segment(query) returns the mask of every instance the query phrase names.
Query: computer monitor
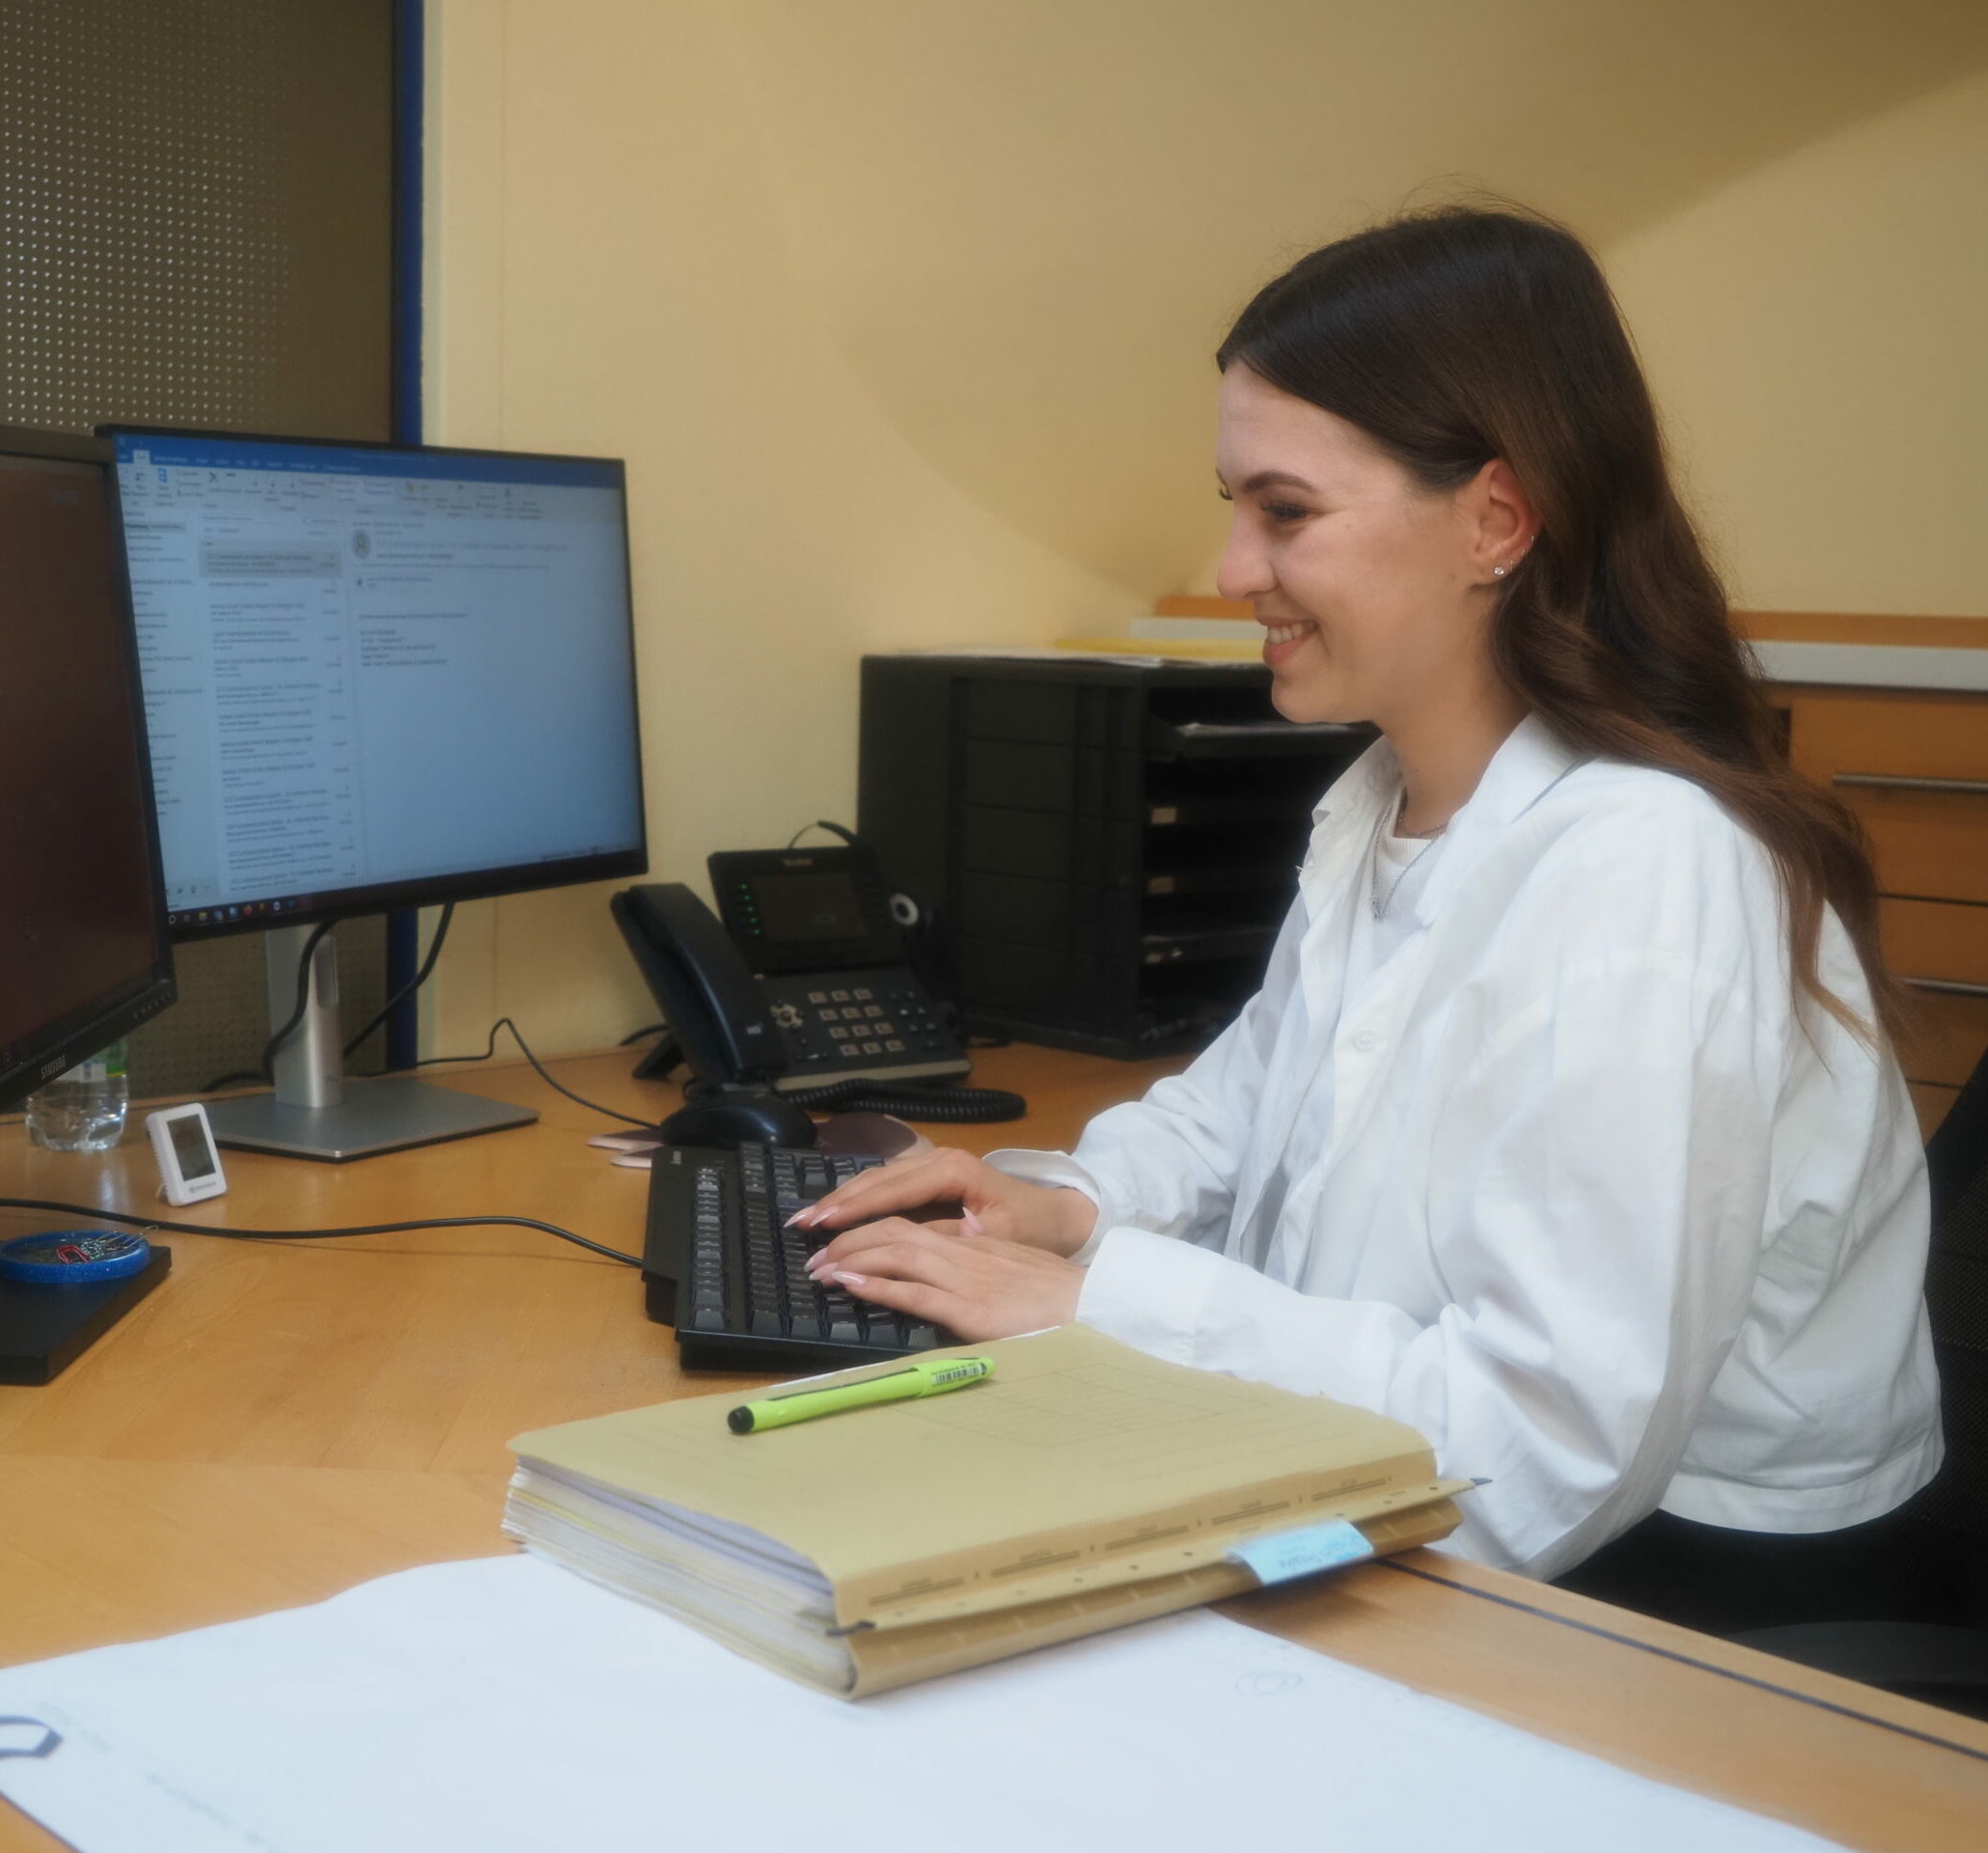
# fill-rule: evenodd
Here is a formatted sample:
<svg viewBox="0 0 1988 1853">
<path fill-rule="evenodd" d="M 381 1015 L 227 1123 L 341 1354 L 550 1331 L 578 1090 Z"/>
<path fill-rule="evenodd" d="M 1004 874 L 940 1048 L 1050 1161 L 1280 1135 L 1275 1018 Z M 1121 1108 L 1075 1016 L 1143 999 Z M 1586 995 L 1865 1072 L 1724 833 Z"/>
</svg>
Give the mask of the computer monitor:
<svg viewBox="0 0 1988 1853">
<path fill-rule="evenodd" d="M 0 1108 L 8 1107 L 168 1006 L 175 995 L 132 632 L 110 506 L 108 448 L 88 438 L 0 428 Z M 156 1245 L 139 1274 L 55 1286 L 0 1280 L 0 1384 L 44 1383 L 163 1280 L 171 1253 Z M 39 1233 L 44 1223 L 7 1232 Z"/>
<path fill-rule="evenodd" d="M 170 1005 L 175 993 L 131 625 L 110 506 L 108 447 L 90 438 L 0 428 L 0 1107 L 9 1106 Z"/>
<path fill-rule="evenodd" d="M 290 1017 L 305 927 L 345 915 L 640 874 L 647 867 L 622 464 L 614 460 L 113 427 L 118 510 L 137 627 L 171 929 L 181 940 L 268 927 L 271 1018 Z M 313 1008 L 277 1059 L 275 1092 L 217 1103 L 211 1117 L 222 1143 L 320 1158 L 345 1159 L 527 1121 L 531 1112 L 401 1078 L 345 1082 L 327 938 L 313 965 Z"/>
</svg>

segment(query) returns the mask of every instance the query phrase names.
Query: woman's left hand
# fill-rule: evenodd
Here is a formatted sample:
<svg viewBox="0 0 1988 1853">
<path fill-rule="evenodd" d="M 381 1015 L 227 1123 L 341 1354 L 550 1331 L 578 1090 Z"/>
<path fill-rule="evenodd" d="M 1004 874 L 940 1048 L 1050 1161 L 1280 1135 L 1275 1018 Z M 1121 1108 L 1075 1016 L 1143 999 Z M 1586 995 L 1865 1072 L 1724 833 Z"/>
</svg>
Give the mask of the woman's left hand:
<svg viewBox="0 0 1988 1853">
<path fill-rule="evenodd" d="M 1039 1247 L 1001 1239 L 956 1222 L 917 1223 L 888 1217 L 843 1232 L 809 1258 L 809 1271 L 820 1286 L 838 1285 L 856 1297 L 947 1328 L 968 1342 L 1024 1333 L 1070 1322 L 1074 1315 L 1086 1269 Z"/>
</svg>

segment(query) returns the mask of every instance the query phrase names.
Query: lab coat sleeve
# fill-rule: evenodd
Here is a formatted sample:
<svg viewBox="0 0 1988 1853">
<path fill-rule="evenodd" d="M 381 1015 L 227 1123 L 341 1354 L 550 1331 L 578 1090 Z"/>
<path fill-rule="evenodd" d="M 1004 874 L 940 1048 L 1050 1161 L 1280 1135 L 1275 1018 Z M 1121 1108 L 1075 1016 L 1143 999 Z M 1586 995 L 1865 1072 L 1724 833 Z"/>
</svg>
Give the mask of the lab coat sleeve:
<svg viewBox="0 0 1988 1853">
<path fill-rule="evenodd" d="M 1461 1501 L 1466 1520 L 1451 1545 L 1473 1559 L 1544 1577 L 1560 1573 L 1657 1506 L 1678 1463 L 1702 1400 L 1743 1320 L 1760 1253 L 1784 1015 L 1763 1029 L 1745 984 L 1672 954 L 1643 951 L 1563 968 L 1546 995 L 1504 1017 L 1430 1120 L 1441 1131 L 1426 1155 L 1404 1154 L 1404 1170 L 1426 1194 L 1429 1238 L 1449 1304 L 1422 1320 L 1389 1303 L 1311 1297 L 1237 1262 L 1118 1227 L 1100 1238 L 1077 1307 L 1080 1319 L 1154 1354 L 1372 1408 L 1412 1424 L 1432 1443 L 1444 1473 L 1490 1481 Z"/>
<path fill-rule="evenodd" d="M 1307 924 L 1303 899 L 1294 902 L 1275 944 L 1263 985 L 1232 1023 L 1181 1075 L 1161 1080 L 1140 1100 L 1110 1109 L 1091 1120 L 1072 1155 L 1011 1149 L 990 1153 L 987 1163 L 1032 1182 L 1080 1189 L 1099 1205 L 1096 1232 L 1075 1258 L 1087 1264 L 1094 1258 L 1106 1232 L 1116 1227 L 1136 1228 L 1160 1239 L 1219 1247 L 1224 1240 L 1249 1131 L 1263 1097 L 1267 1066 L 1281 1022 L 1289 1010 L 1303 1008 L 1298 989 L 1299 950 Z"/>
</svg>

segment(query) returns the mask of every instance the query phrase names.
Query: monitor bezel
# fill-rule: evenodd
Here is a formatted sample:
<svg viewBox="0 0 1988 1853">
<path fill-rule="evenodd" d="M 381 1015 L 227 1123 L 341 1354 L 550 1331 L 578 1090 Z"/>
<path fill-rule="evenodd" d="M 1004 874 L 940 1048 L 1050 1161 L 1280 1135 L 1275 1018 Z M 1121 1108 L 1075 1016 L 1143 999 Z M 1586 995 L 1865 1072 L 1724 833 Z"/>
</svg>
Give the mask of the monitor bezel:
<svg viewBox="0 0 1988 1853">
<path fill-rule="evenodd" d="M 332 894 L 224 920 L 179 922 L 167 908 L 168 931 L 174 943 L 190 943 L 280 926 L 343 920 L 386 911 L 496 898 L 642 875 L 649 871 L 646 781 L 639 691 L 625 459 L 481 447 L 446 446 L 110 421 L 95 426 L 97 437 L 109 448 L 112 504 L 122 563 L 128 567 L 124 541 L 122 488 L 116 464 L 116 440 L 130 438 L 245 443 L 440 458 L 490 458 L 533 462 L 605 465 L 616 471 L 621 505 L 621 563 L 627 630 L 629 714 L 633 743 L 638 843 L 626 851 L 342 889 Z"/>
<path fill-rule="evenodd" d="M 76 433 L 0 425 L 0 456 L 91 464 L 99 468 L 106 482 L 105 515 L 115 524 L 110 554 L 118 647 L 124 650 L 126 693 L 136 740 L 157 956 L 148 968 L 40 1027 L 26 1041 L 25 1051 L 0 1061 L 0 1111 L 15 1106 L 30 1093 L 168 1008 L 178 996 L 169 927 L 135 626 L 117 506 L 114 448 L 105 440 Z"/>
</svg>

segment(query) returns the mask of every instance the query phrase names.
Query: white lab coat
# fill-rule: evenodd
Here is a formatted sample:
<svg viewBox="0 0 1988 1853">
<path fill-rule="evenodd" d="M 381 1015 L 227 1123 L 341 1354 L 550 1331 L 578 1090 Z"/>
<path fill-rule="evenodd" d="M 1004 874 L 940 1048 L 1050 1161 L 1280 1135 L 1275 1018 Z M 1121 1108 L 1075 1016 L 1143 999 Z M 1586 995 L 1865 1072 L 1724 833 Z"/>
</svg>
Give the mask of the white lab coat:
<svg viewBox="0 0 1988 1853">
<path fill-rule="evenodd" d="M 1393 752 L 1378 743 L 1327 792 L 1262 991 L 1187 1072 L 1093 1120 L 1072 1155 L 1005 1151 L 992 1161 L 1016 1175 L 1083 1189 L 1100 1204 L 1077 1316 L 1154 1355 L 1368 1406 L 1411 1424 L 1431 1441 L 1444 1473 L 1484 1479 L 1450 1549 L 1542 1578 L 1561 1573 L 1655 1507 L 1708 1524 L 1783 1534 L 1833 1530 L 1883 1514 L 1929 1480 L 1941 1458 L 1936 1384 L 1921 1295 L 1929 1220 L 1922 1156 L 1900 1070 L 1793 993 L 1775 871 L 1764 849 L 1698 788 L 1675 776 L 1576 756 L 1533 717 L 1501 747 L 1413 896 L 1416 930 L 1344 996 L 1356 909 L 1370 908 L 1372 838 L 1401 789 Z M 1823 982 L 1860 1012 L 1868 994 L 1849 939 L 1831 913 L 1820 948 Z"/>
</svg>

